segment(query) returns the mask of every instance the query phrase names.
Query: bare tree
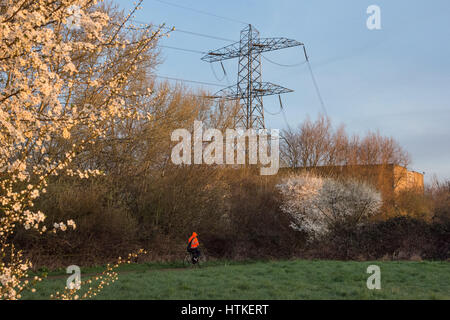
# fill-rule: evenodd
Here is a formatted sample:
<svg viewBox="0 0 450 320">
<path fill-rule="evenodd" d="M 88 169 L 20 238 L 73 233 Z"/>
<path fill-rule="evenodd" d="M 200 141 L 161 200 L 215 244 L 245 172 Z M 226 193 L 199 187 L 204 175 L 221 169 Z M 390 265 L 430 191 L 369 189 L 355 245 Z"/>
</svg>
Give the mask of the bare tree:
<svg viewBox="0 0 450 320">
<path fill-rule="evenodd" d="M 285 162 L 292 165 L 292 167 L 314 167 L 325 163 L 331 147 L 331 121 L 327 116 L 320 115 L 317 121 L 313 122 L 308 118 L 295 130 L 284 130 L 282 133 L 284 143 L 282 147 L 282 155 Z"/>
<path fill-rule="evenodd" d="M 331 120 L 327 116 L 319 115 L 318 119 L 314 122 L 307 118 L 297 129 L 282 130 L 282 134 L 283 140 L 281 148 L 281 155 L 285 164 L 291 168 L 306 167 L 312 168 L 320 166 L 361 165 L 397 165 L 405 167 L 409 164 L 410 158 L 408 153 L 391 137 L 384 137 L 378 132 L 369 132 L 363 137 L 356 135 L 349 137 L 343 125 L 339 126 L 336 130 L 332 128 Z"/>
</svg>

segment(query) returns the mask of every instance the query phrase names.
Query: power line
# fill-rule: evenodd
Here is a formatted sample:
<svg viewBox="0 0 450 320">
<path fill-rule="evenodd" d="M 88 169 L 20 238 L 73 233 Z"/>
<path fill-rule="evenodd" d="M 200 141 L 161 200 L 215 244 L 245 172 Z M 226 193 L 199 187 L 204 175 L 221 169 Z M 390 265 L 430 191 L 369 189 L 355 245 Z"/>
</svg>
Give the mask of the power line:
<svg viewBox="0 0 450 320">
<path fill-rule="evenodd" d="M 205 54 L 207 53 L 202 51 L 191 49 L 189 49 L 177 47 L 171 46 L 161 45 L 157 45 L 157 47 L 167 48 L 170 49 L 182 51 L 194 53 L 201 54 Z"/>
<path fill-rule="evenodd" d="M 300 66 L 306 63 L 307 62 L 306 60 L 299 63 L 293 64 L 284 64 L 278 63 L 276 62 L 271 60 L 263 55 L 262 54 L 263 59 L 264 59 L 270 63 L 271 63 L 278 66 L 285 67 L 295 67 Z"/>
<path fill-rule="evenodd" d="M 327 111 L 318 85 L 316 80 L 310 63 L 307 61 L 308 68 L 310 72 L 312 80 L 313 83 L 318 97 L 321 104 L 322 109 L 325 115 L 327 115 Z"/>
<path fill-rule="evenodd" d="M 288 130 L 292 131 L 291 126 L 290 126 L 286 116 L 285 111 L 283 107 L 282 100 L 281 102 L 281 97 L 279 94 L 280 109 L 282 113 L 283 119 L 284 121 L 287 126 Z"/>
<path fill-rule="evenodd" d="M 201 33 L 195 32 L 179 29 L 175 29 L 174 32 L 178 32 L 196 36 L 198 36 L 213 39 L 218 40 L 230 42 L 237 42 L 234 40 L 221 37 L 214 36 Z M 165 27 L 167 29 L 171 29 L 166 27 Z"/>
<path fill-rule="evenodd" d="M 212 64 L 209 64 L 212 72 L 217 81 L 221 82 L 222 81 L 225 79 L 226 75 L 225 72 L 222 78 L 220 80 L 216 73 L 214 69 Z"/>
<path fill-rule="evenodd" d="M 303 47 L 304 54 L 308 67 L 313 83 L 314 86 L 318 97 L 321 104 L 322 109 L 326 116 L 327 116 L 327 112 L 322 96 L 318 85 L 313 72 L 311 65 L 309 61 L 309 58 L 306 51 L 306 47 L 304 45 Z"/>
<path fill-rule="evenodd" d="M 282 112 L 281 109 L 277 112 L 273 113 L 268 111 L 266 107 L 264 107 L 265 114 L 266 113 L 270 115 L 274 116 L 278 115 Z"/>
<path fill-rule="evenodd" d="M 221 66 L 224 74 L 224 76 L 227 82 L 228 86 L 232 85 L 230 83 L 230 79 L 229 81 L 228 75 L 222 61 L 220 61 Z"/>
<path fill-rule="evenodd" d="M 194 83 L 198 84 L 214 86 L 221 87 L 227 87 L 223 85 L 215 83 L 207 82 L 192 80 L 182 79 L 180 78 L 170 77 L 162 75 L 154 75 L 154 77 L 159 78 L 161 78 L 169 80 L 185 82 Z"/>
<path fill-rule="evenodd" d="M 298 64 L 292 65 L 284 65 L 271 61 L 267 58 L 263 56 L 262 57 L 272 63 L 282 66 L 291 67 L 304 64 L 306 63 L 308 65 L 308 69 L 310 73 L 312 80 L 314 86 L 324 114 L 327 115 L 327 112 L 323 98 L 318 85 L 311 66 L 308 55 L 307 55 L 305 47 L 303 46 L 305 61 Z M 288 129 L 291 129 L 281 100 L 281 96 L 279 94 L 280 106 L 280 111 L 275 113 L 268 112 L 266 108 L 264 108 L 265 112 L 266 112 L 271 115 L 277 115 L 282 112 L 283 119 Z"/>
<path fill-rule="evenodd" d="M 234 40 L 225 38 L 196 32 L 182 29 L 166 27 L 167 26 L 160 26 L 161 29 L 169 30 L 170 31 L 183 33 L 191 35 L 203 37 L 218 40 L 230 42 L 237 42 Z M 150 25 L 148 24 L 150 23 L 142 21 L 133 19 L 130 19 L 130 21 L 146 25 Z"/>
<path fill-rule="evenodd" d="M 273 116 L 280 115 L 278 114 L 282 113 L 283 119 L 285 124 L 289 130 L 291 130 L 291 126 L 289 125 L 285 111 L 281 100 L 281 96 L 279 94 L 280 110 L 278 112 L 272 113 L 268 111 L 266 107 L 264 107 L 264 111 L 269 114 Z"/>
<path fill-rule="evenodd" d="M 211 13 L 201 10 L 196 9 L 181 5 L 169 2 L 160 0 L 154 0 L 154 1 L 171 6 L 180 8 L 198 13 L 226 20 L 243 24 L 249 24 L 246 22 L 242 21 L 232 18 L 226 17 Z"/>
</svg>

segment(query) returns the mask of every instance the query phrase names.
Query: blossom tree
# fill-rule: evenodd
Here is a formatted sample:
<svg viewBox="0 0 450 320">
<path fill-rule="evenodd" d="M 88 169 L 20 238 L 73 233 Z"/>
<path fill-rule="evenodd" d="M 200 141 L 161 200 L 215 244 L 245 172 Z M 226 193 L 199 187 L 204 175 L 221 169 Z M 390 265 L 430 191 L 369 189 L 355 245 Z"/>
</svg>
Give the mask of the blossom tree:
<svg viewBox="0 0 450 320">
<path fill-rule="evenodd" d="M 69 228 L 76 229 L 75 221 L 55 222 L 50 226 L 45 224 L 46 217 L 44 213 L 34 209 L 34 200 L 46 191 L 49 176 L 61 174 L 77 175 L 81 178 L 99 174 L 98 170 L 90 168 L 77 168 L 72 164 L 82 150 L 107 133 L 108 123 L 124 121 L 128 119 L 149 119 L 150 115 L 125 103 L 123 93 L 128 92 L 130 81 L 138 71 L 137 63 L 154 48 L 158 40 L 163 34 L 160 27 L 144 26 L 129 40 L 126 30 L 130 25 L 129 20 L 142 1 L 118 22 L 110 17 L 107 10 L 94 0 L 3 0 L 0 6 L 0 299 L 16 299 L 21 297 L 21 293 L 30 283 L 26 280 L 27 272 L 32 265 L 10 241 L 19 226 L 40 233 L 64 231 Z M 84 132 L 83 138 L 66 146 L 64 153 L 54 151 L 55 140 L 70 141 L 82 127 Z M 141 92 L 134 95 L 146 95 L 150 92 Z"/>
<path fill-rule="evenodd" d="M 282 196 L 283 200 L 281 209 L 292 216 L 293 220 L 291 225 L 295 230 L 304 231 L 312 238 L 324 236 L 332 229 L 343 225 L 349 225 L 356 226 L 375 214 L 379 209 L 381 205 L 381 197 L 380 193 L 370 186 L 364 183 L 353 180 L 344 181 L 340 181 L 329 178 L 323 178 L 314 176 L 310 174 L 304 174 L 300 175 L 294 175 L 286 178 L 278 187 Z"/>
</svg>

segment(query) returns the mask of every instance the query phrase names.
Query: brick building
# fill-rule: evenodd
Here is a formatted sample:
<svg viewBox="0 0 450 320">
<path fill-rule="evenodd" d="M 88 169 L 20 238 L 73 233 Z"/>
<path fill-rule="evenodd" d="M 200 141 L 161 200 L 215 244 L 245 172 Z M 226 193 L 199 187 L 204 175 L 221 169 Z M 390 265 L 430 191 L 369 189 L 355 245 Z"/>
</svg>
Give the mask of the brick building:
<svg viewBox="0 0 450 320">
<path fill-rule="evenodd" d="M 280 169 L 282 174 L 290 172 L 297 172 L 306 171 L 320 175 L 335 177 L 349 177 L 363 180 L 377 187 L 384 195 L 396 193 L 407 190 L 412 190 L 420 193 L 424 193 L 424 177 L 422 173 L 411 171 L 404 167 L 397 165 L 390 164 L 386 165 L 357 165 L 335 166 L 323 166 L 303 168 L 298 168 L 294 169 L 290 168 L 284 168 Z"/>
</svg>

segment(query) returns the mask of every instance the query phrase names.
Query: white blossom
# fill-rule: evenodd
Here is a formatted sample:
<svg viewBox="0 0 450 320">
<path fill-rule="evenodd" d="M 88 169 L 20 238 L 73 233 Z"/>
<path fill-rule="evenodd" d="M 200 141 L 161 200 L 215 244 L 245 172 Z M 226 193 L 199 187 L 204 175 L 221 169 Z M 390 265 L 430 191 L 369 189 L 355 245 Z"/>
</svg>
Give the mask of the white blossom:
<svg viewBox="0 0 450 320">
<path fill-rule="evenodd" d="M 292 217 L 292 227 L 297 230 L 306 232 L 311 238 L 320 237 L 328 233 L 334 227 L 349 223 L 355 226 L 366 220 L 377 212 L 381 205 L 381 197 L 380 193 L 370 186 L 365 183 L 352 180 L 344 181 L 340 181 L 329 178 L 316 177 L 309 174 L 304 174 L 300 175 L 296 175 L 285 178 L 282 183 L 277 186 L 283 198 L 281 209 Z"/>
</svg>

